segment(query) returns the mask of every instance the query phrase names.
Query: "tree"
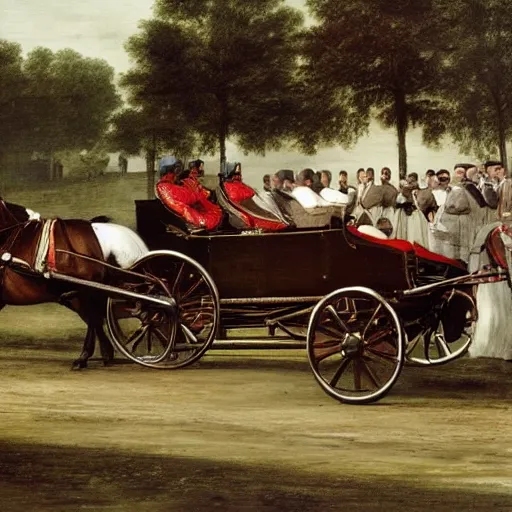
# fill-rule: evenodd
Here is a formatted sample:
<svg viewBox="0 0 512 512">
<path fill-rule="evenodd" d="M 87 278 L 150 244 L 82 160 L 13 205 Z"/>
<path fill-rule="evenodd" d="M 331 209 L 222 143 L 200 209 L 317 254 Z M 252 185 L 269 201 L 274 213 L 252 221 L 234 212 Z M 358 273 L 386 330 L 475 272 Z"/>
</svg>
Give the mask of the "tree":
<svg viewBox="0 0 512 512">
<path fill-rule="evenodd" d="M 155 10 L 156 18 L 141 23 L 141 32 L 129 40 L 126 48 L 137 66 L 125 76 L 124 83 L 137 98 L 158 106 L 183 117 L 198 136 L 199 150 L 210 152 L 220 150 L 221 166 L 226 159 L 226 139 L 233 138 L 245 151 L 262 152 L 269 148 L 276 148 L 292 133 L 297 107 L 293 93 L 297 56 L 298 35 L 302 26 L 302 16 L 299 11 L 283 6 L 284 0 L 157 0 Z"/>
<path fill-rule="evenodd" d="M 166 111 L 163 106 L 155 111 L 150 110 L 156 106 L 140 102 L 143 106 L 136 108 L 126 108 L 113 116 L 111 130 L 109 134 L 109 146 L 114 150 L 120 150 L 129 155 L 138 155 L 143 152 L 146 159 L 147 187 L 147 198 L 154 197 L 155 160 L 158 154 L 169 151 L 179 155 L 187 155 L 192 153 L 196 141 L 187 124 L 178 116 Z"/>
<path fill-rule="evenodd" d="M 121 103 L 114 84 L 114 69 L 103 60 L 87 58 L 68 48 L 55 53 L 45 48 L 36 48 L 28 56 L 23 65 L 23 72 L 27 83 L 19 103 L 24 118 L 30 120 L 26 127 L 25 149 L 48 154 L 52 163 L 53 156 L 57 151 L 91 149 L 106 130 L 110 115 Z"/>
<path fill-rule="evenodd" d="M 453 51 L 443 70 L 442 81 L 443 93 L 451 102 L 451 114 L 446 120 L 446 129 L 466 152 L 473 152 L 483 157 L 498 151 L 503 164 L 507 167 L 507 141 L 511 139 L 512 131 L 512 0 L 451 0 L 445 2 L 444 11 L 449 15 L 455 30 Z"/>
<path fill-rule="evenodd" d="M 20 91 L 25 87 L 25 79 L 22 69 L 23 59 L 20 45 L 10 42 L 4 40 L 0 40 L 0 156 L 4 152 L 13 147 L 22 137 L 22 130 L 26 123 L 26 121 L 18 111 L 18 103 Z"/>
<path fill-rule="evenodd" d="M 440 134 L 435 129 L 446 109 L 446 104 L 437 94 L 437 70 L 445 55 L 446 43 L 441 36 L 446 27 L 446 20 L 438 14 L 434 0 L 349 0 L 341 2 L 336 0 L 309 0 L 308 5 L 319 23 L 310 29 L 305 42 L 306 75 L 312 88 L 317 84 L 318 93 L 329 109 L 319 112 L 318 124 L 326 127 L 318 132 L 318 138 L 326 141 L 347 140 L 347 124 L 353 128 L 355 138 L 366 129 L 373 115 L 385 126 L 396 128 L 398 142 L 398 164 L 401 178 L 407 173 L 406 133 L 410 126 L 429 126 L 429 131 L 425 139 L 429 142 L 436 141 Z"/>
</svg>

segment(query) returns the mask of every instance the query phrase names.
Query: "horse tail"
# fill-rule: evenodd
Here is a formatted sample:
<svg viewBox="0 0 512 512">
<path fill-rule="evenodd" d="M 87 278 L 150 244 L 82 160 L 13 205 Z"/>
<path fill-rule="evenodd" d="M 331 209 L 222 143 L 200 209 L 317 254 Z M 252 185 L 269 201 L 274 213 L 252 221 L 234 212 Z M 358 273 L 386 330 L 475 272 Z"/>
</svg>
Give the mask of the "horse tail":
<svg viewBox="0 0 512 512">
<path fill-rule="evenodd" d="M 112 218 L 104 215 L 100 215 L 100 216 L 93 217 L 90 221 L 92 223 L 108 223 L 112 222 Z"/>
</svg>

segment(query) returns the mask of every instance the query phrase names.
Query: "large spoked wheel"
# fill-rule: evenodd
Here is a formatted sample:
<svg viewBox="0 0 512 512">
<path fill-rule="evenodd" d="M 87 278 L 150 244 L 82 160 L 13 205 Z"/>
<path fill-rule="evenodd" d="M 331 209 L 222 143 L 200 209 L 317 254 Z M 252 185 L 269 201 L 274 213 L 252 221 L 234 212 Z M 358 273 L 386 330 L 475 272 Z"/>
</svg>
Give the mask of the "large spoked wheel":
<svg viewBox="0 0 512 512">
<path fill-rule="evenodd" d="M 307 346 L 308 358 L 316 380 L 327 394 L 340 401 L 351 404 L 362 404 L 374 402 L 385 396 L 396 381 L 403 366 L 405 352 L 403 331 L 397 314 L 388 302 L 381 296 L 372 290 L 364 287 L 352 287 L 338 290 L 324 297 L 316 306 L 311 314 L 307 336 Z"/>
<path fill-rule="evenodd" d="M 213 343 L 219 320 L 219 299 L 217 289 L 212 279 L 203 267 L 187 256 L 173 251 L 155 251 L 148 254 L 134 265 L 131 271 L 140 274 L 140 278 L 136 277 L 124 286 L 143 295 L 161 295 L 172 298 L 177 303 L 175 312 L 154 305 L 149 301 L 120 298 L 109 298 L 107 306 L 107 324 L 113 344 L 125 357 L 144 366 L 161 369 L 174 369 L 187 366 L 200 359 Z"/>
<path fill-rule="evenodd" d="M 406 355 L 406 362 L 412 366 L 439 366 L 455 360 L 465 355 L 468 351 L 471 344 L 477 315 L 476 305 L 473 298 L 465 292 L 458 290 L 451 290 L 446 296 L 435 322 L 435 326 L 428 329 L 407 344 Z"/>
</svg>

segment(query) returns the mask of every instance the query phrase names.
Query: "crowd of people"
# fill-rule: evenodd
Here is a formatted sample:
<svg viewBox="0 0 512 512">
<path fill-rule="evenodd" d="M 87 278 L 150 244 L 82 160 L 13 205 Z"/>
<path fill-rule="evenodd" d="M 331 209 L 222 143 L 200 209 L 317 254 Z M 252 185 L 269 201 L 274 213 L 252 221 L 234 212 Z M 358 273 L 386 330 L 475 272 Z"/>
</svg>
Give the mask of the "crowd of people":
<svg viewBox="0 0 512 512">
<path fill-rule="evenodd" d="M 274 186 L 290 192 L 304 207 L 320 207 L 330 204 L 342 204 L 354 223 L 364 231 L 364 226 L 373 226 L 379 230 L 378 237 L 404 239 L 421 245 L 447 257 L 467 262 L 476 236 L 481 227 L 494 221 L 506 219 L 512 215 L 512 182 L 508 177 L 502 162 L 489 161 L 480 166 L 468 163 L 456 164 L 451 172 L 446 169 L 434 170 L 429 168 L 421 178 L 417 173 L 411 173 L 395 187 L 391 182 L 392 173 L 389 167 L 383 167 L 378 178 L 373 168 L 360 168 L 356 174 L 357 183 L 353 185 L 348 184 L 348 173 L 343 170 L 338 173 L 338 183 L 333 186 L 331 172 L 326 170 L 315 172 L 309 168 L 299 172 L 294 181 L 291 171 L 280 171 L 273 176 L 264 176 L 264 191 L 270 192 Z M 287 183 L 281 183 L 280 176 L 284 172 L 289 172 Z"/>
<path fill-rule="evenodd" d="M 390 167 L 383 167 L 378 178 L 373 168 L 360 168 L 356 174 L 357 184 L 350 184 L 346 170 L 339 170 L 335 184 L 330 170 L 315 171 L 309 168 L 297 172 L 287 169 L 263 176 L 263 190 L 257 191 L 243 183 L 241 162 L 227 163 L 220 177 L 222 195 L 242 212 L 242 227 L 274 231 L 284 229 L 290 226 L 307 227 L 314 216 L 315 222 L 323 222 L 315 211 L 325 211 L 328 219 L 334 211 L 329 207 L 342 207 L 344 219 L 349 219 L 364 232 L 366 227 L 376 228 L 371 232 L 382 238 L 395 238 L 417 243 L 432 251 L 467 263 L 474 240 L 481 227 L 494 221 L 506 219 L 512 215 L 512 182 L 508 177 L 501 161 L 489 161 L 480 166 L 468 163 L 456 164 L 451 172 L 446 169 L 428 169 L 422 177 L 413 172 L 399 182 L 396 188 L 392 183 L 392 173 Z M 204 172 L 204 163 L 201 159 L 190 162 L 188 168 L 171 156 L 161 160 L 160 169 L 162 177 L 157 185 L 157 195 L 165 204 L 184 218 L 191 226 L 212 230 L 219 227 L 223 218 L 223 204 L 216 192 L 204 188 L 198 179 Z"/>
</svg>

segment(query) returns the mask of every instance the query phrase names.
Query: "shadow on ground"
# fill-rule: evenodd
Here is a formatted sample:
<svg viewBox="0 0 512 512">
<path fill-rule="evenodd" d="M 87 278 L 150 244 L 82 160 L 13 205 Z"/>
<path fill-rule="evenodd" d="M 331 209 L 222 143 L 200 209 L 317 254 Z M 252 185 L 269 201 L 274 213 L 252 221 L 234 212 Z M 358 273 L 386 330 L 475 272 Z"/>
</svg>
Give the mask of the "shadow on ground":
<svg viewBox="0 0 512 512">
<path fill-rule="evenodd" d="M 350 478 L 350 468 L 337 478 L 288 471 L 284 472 L 274 469 L 270 460 L 268 466 L 249 466 L 221 463 L 209 460 L 163 456 L 146 456 L 115 451 L 77 448 L 73 449 L 44 446 L 0 443 L 0 494 L 4 503 L 3 510 L 13 512 L 50 510 L 55 511 L 86 509 L 98 510 L 155 511 L 272 511 L 383 510 L 417 511 L 430 509 L 438 511 L 466 510 L 512 510 L 512 496 L 480 493 L 448 489 L 425 489 L 420 482 L 407 483 L 386 479 Z"/>
</svg>

